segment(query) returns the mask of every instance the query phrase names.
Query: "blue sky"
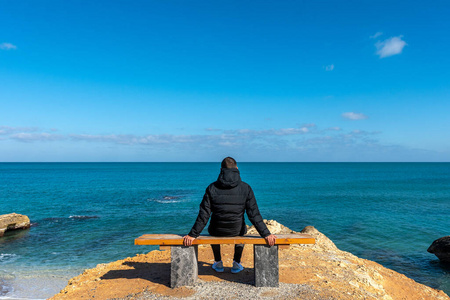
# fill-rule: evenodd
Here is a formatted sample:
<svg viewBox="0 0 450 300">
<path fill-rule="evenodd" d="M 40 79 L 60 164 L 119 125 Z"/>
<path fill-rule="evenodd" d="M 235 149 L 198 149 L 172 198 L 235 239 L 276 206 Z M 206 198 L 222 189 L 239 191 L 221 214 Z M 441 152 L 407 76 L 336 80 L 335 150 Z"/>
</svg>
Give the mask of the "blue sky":
<svg viewBox="0 0 450 300">
<path fill-rule="evenodd" d="M 92 1 L 3 1 L 0 5 L 0 161 L 217 161 L 230 154 L 239 161 L 450 161 L 450 3 L 446 1 Z"/>
</svg>

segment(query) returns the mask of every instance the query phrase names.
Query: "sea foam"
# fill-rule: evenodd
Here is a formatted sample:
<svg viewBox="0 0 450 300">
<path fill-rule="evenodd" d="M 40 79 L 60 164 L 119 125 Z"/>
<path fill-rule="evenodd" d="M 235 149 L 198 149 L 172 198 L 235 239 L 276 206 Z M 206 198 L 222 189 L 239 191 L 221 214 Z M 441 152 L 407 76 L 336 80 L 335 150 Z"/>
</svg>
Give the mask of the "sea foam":
<svg viewBox="0 0 450 300">
<path fill-rule="evenodd" d="M 82 215 L 72 215 L 68 217 L 71 219 L 95 219 L 99 218 L 99 216 L 95 216 L 94 214 L 94 216 Z"/>
<path fill-rule="evenodd" d="M 14 254 L 2 253 L 0 253 L 0 265 L 1 265 L 13 262 L 18 259 L 18 255 Z"/>
</svg>

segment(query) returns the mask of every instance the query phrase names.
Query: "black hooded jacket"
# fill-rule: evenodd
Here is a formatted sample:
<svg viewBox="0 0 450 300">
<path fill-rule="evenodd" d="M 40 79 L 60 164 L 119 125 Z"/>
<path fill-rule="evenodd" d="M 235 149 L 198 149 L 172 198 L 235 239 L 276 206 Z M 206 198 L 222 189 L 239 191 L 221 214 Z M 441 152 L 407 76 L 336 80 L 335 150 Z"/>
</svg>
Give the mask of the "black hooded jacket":
<svg viewBox="0 0 450 300">
<path fill-rule="evenodd" d="M 207 231 L 214 236 L 239 236 L 246 234 L 246 229 L 244 217 L 244 212 L 246 212 L 250 220 L 262 237 L 265 237 L 271 234 L 267 227 L 264 223 L 258 208 L 254 194 L 250 186 L 241 180 L 238 168 L 222 168 L 217 181 L 209 185 L 206 190 L 202 201 L 200 205 L 199 213 L 195 223 L 188 235 L 195 238 L 199 236 L 211 216 L 211 221 Z"/>
</svg>

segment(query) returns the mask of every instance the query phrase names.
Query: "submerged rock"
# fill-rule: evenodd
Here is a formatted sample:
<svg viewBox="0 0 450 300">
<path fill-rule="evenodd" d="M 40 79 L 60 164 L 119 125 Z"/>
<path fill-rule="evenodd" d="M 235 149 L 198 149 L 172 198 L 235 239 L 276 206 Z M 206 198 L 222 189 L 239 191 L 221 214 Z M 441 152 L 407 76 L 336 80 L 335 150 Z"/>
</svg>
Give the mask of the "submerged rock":
<svg viewBox="0 0 450 300">
<path fill-rule="evenodd" d="M 5 231 L 9 230 L 26 229 L 30 227 L 30 220 L 27 216 L 14 213 L 9 214 L 1 215 L 0 216 L 0 237 L 4 236 Z"/>
<path fill-rule="evenodd" d="M 434 254 L 443 262 L 445 262 L 450 263 L 450 236 L 445 236 L 434 241 L 430 246 L 427 251 Z"/>
</svg>

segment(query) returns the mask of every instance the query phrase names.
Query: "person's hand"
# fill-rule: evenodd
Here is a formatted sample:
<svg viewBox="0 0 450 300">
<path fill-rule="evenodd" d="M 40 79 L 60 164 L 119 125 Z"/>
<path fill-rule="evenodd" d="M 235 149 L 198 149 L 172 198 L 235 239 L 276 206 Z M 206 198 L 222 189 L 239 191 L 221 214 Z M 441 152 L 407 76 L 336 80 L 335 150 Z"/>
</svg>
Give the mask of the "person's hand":
<svg viewBox="0 0 450 300">
<path fill-rule="evenodd" d="M 276 236 L 272 234 L 266 237 L 265 238 L 266 242 L 271 246 L 274 246 L 275 244 L 275 243 L 277 236 Z"/>
<path fill-rule="evenodd" d="M 195 238 L 188 235 L 187 235 L 183 237 L 183 242 L 184 246 L 191 246 L 193 242 L 195 239 Z"/>
</svg>

